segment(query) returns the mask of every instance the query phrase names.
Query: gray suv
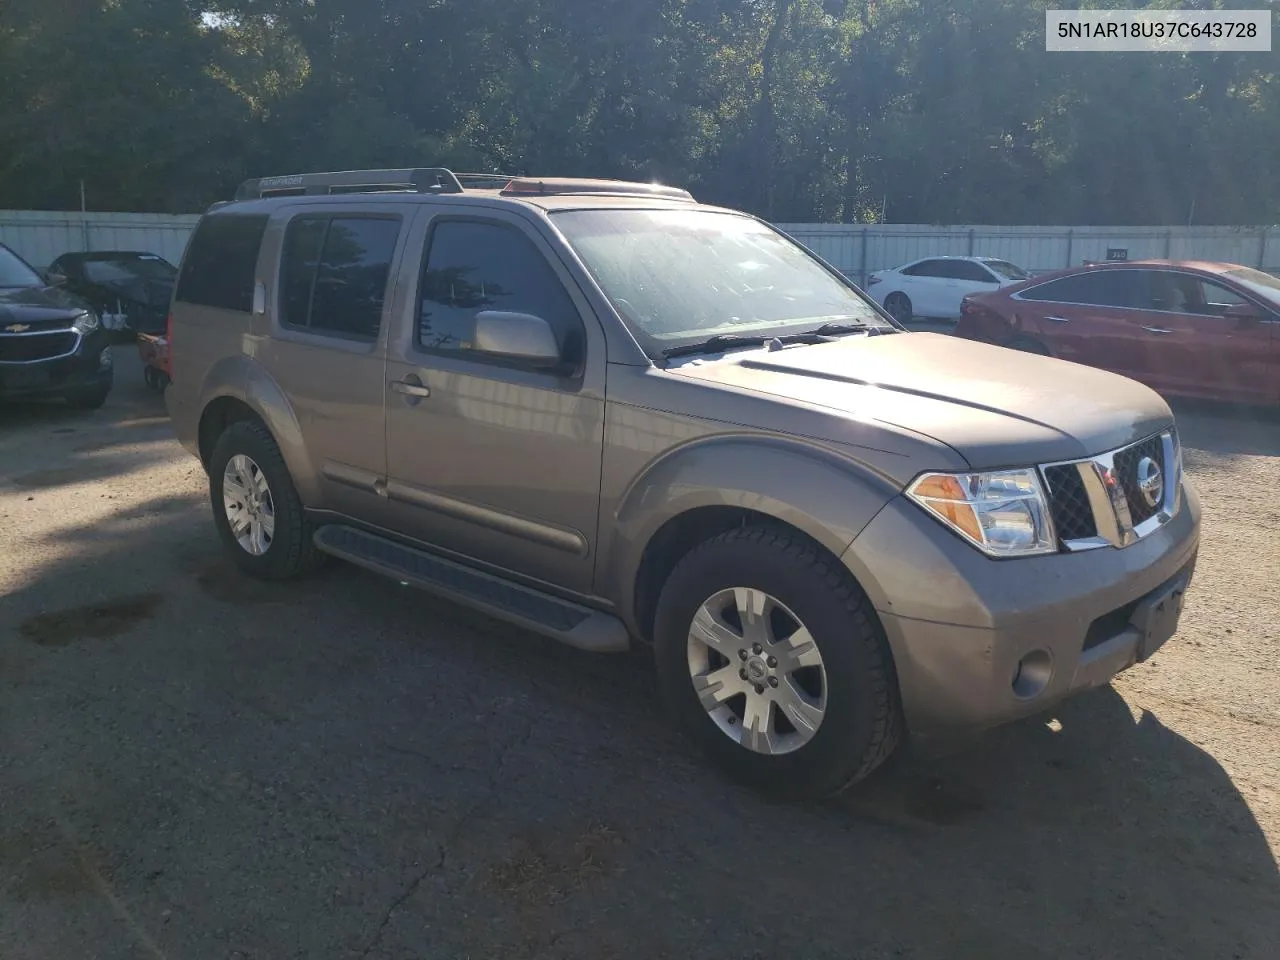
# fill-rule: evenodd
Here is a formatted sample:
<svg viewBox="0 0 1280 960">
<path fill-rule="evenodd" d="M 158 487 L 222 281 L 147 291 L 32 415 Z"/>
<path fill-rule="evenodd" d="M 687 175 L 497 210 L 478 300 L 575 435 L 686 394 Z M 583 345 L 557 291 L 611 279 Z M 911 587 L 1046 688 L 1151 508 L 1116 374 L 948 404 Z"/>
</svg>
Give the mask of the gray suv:
<svg viewBox="0 0 1280 960">
<path fill-rule="evenodd" d="M 737 778 L 789 798 L 826 797 L 869 775 L 909 733 L 918 736 L 977 730 L 1039 712 L 1147 658 L 1174 633 L 1196 561 L 1201 507 L 1184 474 L 1171 410 L 1147 387 L 1104 371 L 937 334 L 906 332 L 832 267 L 757 218 L 697 203 L 683 189 L 614 181 L 466 176 L 438 168 L 313 174 L 253 180 L 201 218 L 182 263 L 171 315 L 169 408 L 179 439 L 207 470 L 215 525 L 245 572 L 269 580 L 300 575 L 330 555 L 432 591 L 591 652 L 652 645 L 663 695 L 688 735 Z"/>
</svg>

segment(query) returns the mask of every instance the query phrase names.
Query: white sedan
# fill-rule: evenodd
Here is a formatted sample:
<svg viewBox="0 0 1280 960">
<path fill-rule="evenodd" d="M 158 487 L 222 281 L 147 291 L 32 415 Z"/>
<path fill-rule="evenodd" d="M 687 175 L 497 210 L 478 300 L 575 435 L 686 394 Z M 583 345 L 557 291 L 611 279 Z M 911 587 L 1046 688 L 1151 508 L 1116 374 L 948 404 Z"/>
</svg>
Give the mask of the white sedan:
<svg viewBox="0 0 1280 960">
<path fill-rule="evenodd" d="M 992 291 L 1030 278 L 1030 274 L 1019 266 L 1000 259 L 984 257 L 930 257 L 917 260 L 892 269 L 873 272 L 867 279 L 867 292 L 902 324 L 915 318 L 940 319 L 954 321 L 959 320 L 961 301 L 969 294 Z"/>
</svg>

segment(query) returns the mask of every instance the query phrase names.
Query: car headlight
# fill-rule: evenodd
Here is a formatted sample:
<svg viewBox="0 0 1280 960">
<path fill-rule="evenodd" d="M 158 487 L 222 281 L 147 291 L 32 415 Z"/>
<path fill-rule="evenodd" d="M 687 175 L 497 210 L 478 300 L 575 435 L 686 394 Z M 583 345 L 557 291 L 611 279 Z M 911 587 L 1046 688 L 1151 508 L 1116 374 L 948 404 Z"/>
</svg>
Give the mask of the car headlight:
<svg viewBox="0 0 1280 960">
<path fill-rule="evenodd" d="M 999 558 L 1026 556 L 1057 552 L 1057 546 L 1044 489 L 1036 470 L 1030 469 L 966 473 L 928 473 L 917 478 L 907 490 L 908 496 L 935 517 L 988 555 Z"/>
<path fill-rule="evenodd" d="M 99 317 L 91 312 L 86 312 L 75 318 L 71 327 L 82 334 L 88 334 L 99 328 L 100 323 Z"/>
</svg>

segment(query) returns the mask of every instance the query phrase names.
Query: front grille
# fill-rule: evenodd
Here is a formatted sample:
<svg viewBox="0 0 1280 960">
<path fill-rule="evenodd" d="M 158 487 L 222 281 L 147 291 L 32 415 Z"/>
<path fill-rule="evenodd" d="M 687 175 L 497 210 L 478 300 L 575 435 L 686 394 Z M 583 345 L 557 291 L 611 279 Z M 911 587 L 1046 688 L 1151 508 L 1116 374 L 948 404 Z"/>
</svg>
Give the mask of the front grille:
<svg viewBox="0 0 1280 960">
<path fill-rule="evenodd" d="M 1050 510 L 1057 534 L 1061 540 L 1073 540 L 1097 537 L 1097 527 L 1078 467 L 1074 464 L 1046 466 L 1043 472 L 1048 489 Z"/>
<path fill-rule="evenodd" d="M 74 331 L 64 331 L 45 335 L 29 336 L 7 336 L 0 332 L 0 363 L 18 363 L 39 361 L 66 355 L 75 349 L 78 336 Z"/>
<path fill-rule="evenodd" d="M 1114 458 L 1115 475 L 1123 490 L 1128 504 L 1132 521 L 1135 526 L 1155 515 L 1159 508 L 1159 502 L 1154 507 L 1148 503 L 1138 484 L 1138 466 L 1144 458 L 1151 458 L 1167 477 L 1167 470 L 1164 461 L 1164 448 L 1161 436 L 1155 436 L 1117 453 Z"/>
</svg>

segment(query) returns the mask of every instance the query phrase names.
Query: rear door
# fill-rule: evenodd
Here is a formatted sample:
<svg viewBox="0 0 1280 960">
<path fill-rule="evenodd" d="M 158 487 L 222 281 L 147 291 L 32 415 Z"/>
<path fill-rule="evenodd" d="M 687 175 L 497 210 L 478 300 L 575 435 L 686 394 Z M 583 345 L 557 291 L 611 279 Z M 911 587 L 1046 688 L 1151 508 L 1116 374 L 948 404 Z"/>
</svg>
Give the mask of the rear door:
<svg viewBox="0 0 1280 960">
<path fill-rule="evenodd" d="M 940 316 L 945 299 L 943 289 L 946 282 L 943 265 L 946 261 L 939 259 L 927 259 L 903 268 L 900 273 L 901 290 L 911 299 L 913 315 L 927 317 Z"/>
<path fill-rule="evenodd" d="M 1140 347 L 1141 379 L 1168 394 L 1255 404 L 1274 403 L 1277 393 L 1273 335 L 1276 328 L 1272 311 L 1217 279 L 1185 271 L 1147 270 L 1150 296 L 1144 310 L 1129 319 Z M 1262 321 L 1243 321 L 1223 316 L 1230 307 L 1248 303 L 1256 307 Z"/>
<path fill-rule="evenodd" d="M 386 459 L 384 420 L 385 315 L 393 294 L 393 280 L 414 206 L 365 200 L 349 205 L 291 205 L 272 223 L 273 248 L 280 250 L 279 263 L 269 270 L 276 278 L 273 333 L 257 345 L 261 360 L 272 372 L 291 402 L 323 495 L 323 503 L 311 505 L 375 521 L 384 516 Z"/>
<path fill-rule="evenodd" d="M 1036 330 L 1055 356 L 1143 380 L 1140 358 L 1140 332 L 1129 322 L 1132 311 L 1146 297 L 1142 271 L 1125 269 L 1106 269 L 1066 276 L 1022 290 L 1010 297 L 1024 329 Z"/>
</svg>

